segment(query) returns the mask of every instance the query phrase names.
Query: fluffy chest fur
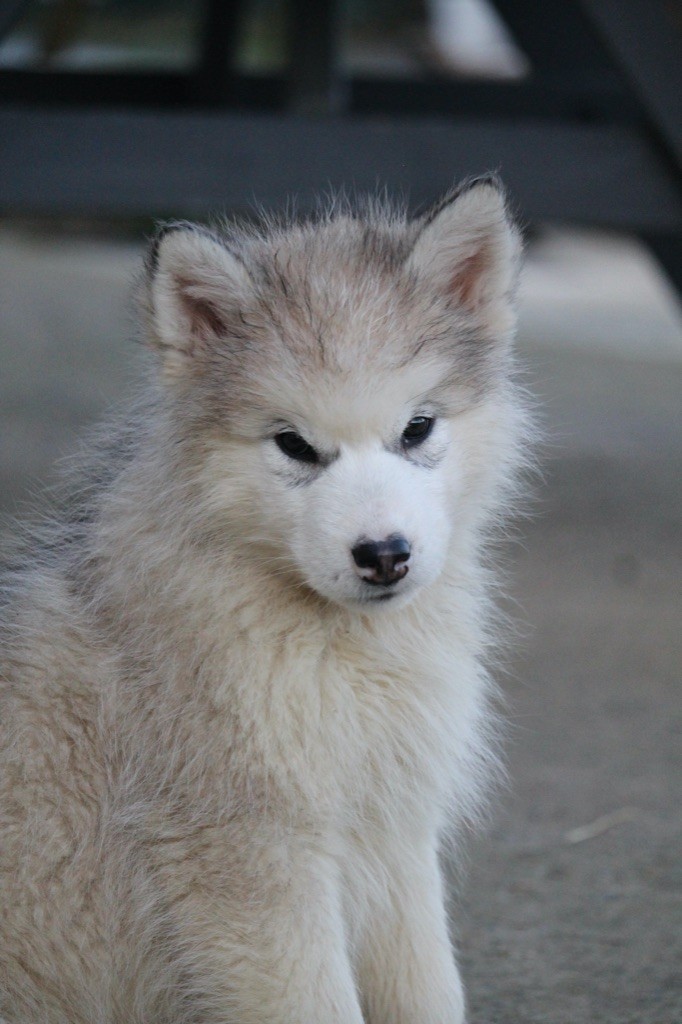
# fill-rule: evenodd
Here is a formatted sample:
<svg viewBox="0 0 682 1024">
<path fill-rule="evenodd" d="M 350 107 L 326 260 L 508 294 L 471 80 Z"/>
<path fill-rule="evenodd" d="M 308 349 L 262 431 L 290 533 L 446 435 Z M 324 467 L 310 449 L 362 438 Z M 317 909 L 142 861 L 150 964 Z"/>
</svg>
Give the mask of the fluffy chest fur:
<svg viewBox="0 0 682 1024">
<path fill-rule="evenodd" d="M 457 812 L 469 814 L 479 771 L 488 754 L 480 729 L 488 706 L 488 681 L 475 656 L 476 637 L 464 635 L 462 597 L 444 583 L 439 589 L 440 612 L 427 614 L 413 608 L 397 616 L 355 617 L 271 587 L 267 600 L 242 601 L 223 619 L 210 623 L 199 613 L 195 622 L 185 607 L 158 626 L 152 648 L 125 656 L 134 666 L 128 679 L 125 671 L 113 701 L 117 744 L 129 747 L 137 788 L 159 794 L 178 812 L 221 820 L 234 816 L 267 814 L 289 823 L 305 821 L 324 827 L 359 828 L 365 819 L 398 830 L 427 822 L 437 828 L 453 798 Z M 149 664 L 149 673 L 140 681 L 139 665 Z"/>
</svg>

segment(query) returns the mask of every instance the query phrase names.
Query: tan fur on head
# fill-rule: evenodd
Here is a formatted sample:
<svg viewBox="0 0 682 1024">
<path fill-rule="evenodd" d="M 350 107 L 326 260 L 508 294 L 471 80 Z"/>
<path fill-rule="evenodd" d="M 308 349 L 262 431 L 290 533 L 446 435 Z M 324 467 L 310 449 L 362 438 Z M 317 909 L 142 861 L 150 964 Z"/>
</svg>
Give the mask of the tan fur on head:
<svg viewBox="0 0 682 1024">
<path fill-rule="evenodd" d="M 449 942 L 439 863 L 441 843 L 480 817 L 496 759 L 497 728 L 485 660 L 493 641 L 484 543 L 512 506 L 529 431 L 523 404 L 512 378 L 510 347 L 520 243 L 498 182 L 484 178 L 448 196 L 426 216 L 414 219 L 384 203 L 336 204 L 315 220 L 212 231 L 178 222 L 161 231 L 150 252 L 144 290 L 146 333 L 156 364 L 136 407 L 96 438 L 57 517 L 33 537 L 2 578 L 0 609 L 0 1021 L 10 1024 L 457 1024 L 463 1020 L 462 987 Z"/>
</svg>

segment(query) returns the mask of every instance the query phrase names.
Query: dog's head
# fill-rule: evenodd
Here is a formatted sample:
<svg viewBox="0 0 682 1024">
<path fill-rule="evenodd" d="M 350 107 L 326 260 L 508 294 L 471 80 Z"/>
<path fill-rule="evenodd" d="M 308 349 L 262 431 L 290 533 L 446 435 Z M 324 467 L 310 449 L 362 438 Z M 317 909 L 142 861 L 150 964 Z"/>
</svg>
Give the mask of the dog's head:
<svg viewBox="0 0 682 1024">
<path fill-rule="evenodd" d="M 151 341 L 159 351 L 179 442 L 191 450 L 202 497 L 196 516 L 212 522 L 212 536 L 245 546 L 263 564 L 330 600 L 350 606 L 395 605 L 438 577 L 459 541 L 491 506 L 512 449 L 515 408 L 509 389 L 509 348 L 514 325 L 513 300 L 521 244 L 498 181 L 486 177 L 460 187 L 425 215 L 413 220 L 380 204 L 369 204 L 360 212 L 334 208 L 316 221 L 213 233 L 187 224 L 172 224 L 158 235 L 150 255 L 147 294 Z"/>
</svg>

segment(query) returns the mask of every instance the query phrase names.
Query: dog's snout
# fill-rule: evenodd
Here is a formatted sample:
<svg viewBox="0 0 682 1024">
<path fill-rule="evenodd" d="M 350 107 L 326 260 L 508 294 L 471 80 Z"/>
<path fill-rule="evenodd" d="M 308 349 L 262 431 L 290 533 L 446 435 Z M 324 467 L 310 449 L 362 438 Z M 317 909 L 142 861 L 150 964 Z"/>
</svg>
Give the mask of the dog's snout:
<svg viewBox="0 0 682 1024">
<path fill-rule="evenodd" d="M 400 535 L 394 534 L 380 541 L 361 538 L 351 552 L 359 574 L 368 584 L 383 586 L 392 586 L 407 574 L 411 548 L 407 539 Z"/>
</svg>

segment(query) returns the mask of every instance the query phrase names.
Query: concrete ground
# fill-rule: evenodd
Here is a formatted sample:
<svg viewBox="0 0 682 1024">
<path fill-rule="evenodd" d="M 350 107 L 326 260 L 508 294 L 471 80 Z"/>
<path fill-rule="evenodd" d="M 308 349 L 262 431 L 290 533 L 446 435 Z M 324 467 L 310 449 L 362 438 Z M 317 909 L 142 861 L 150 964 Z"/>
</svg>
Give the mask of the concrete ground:
<svg viewBox="0 0 682 1024">
<path fill-rule="evenodd" d="M 473 1024 L 681 1024 L 682 1020 L 682 565 L 682 322 L 679 305 L 645 253 L 627 239 L 549 229 L 531 247 L 523 291 L 520 346 L 548 433 L 534 519 L 522 525 L 522 542 L 511 549 L 513 611 L 523 632 L 503 683 L 508 697 L 510 787 L 497 801 L 490 830 L 471 845 L 466 887 L 455 915 Z M 54 458 L 69 448 L 76 432 L 125 392 L 130 371 L 129 279 L 138 264 L 140 245 L 117 238 L 0 224 L 0 510 L 13 512 L 40 483 L 52 479 Z"/>
</svg>

